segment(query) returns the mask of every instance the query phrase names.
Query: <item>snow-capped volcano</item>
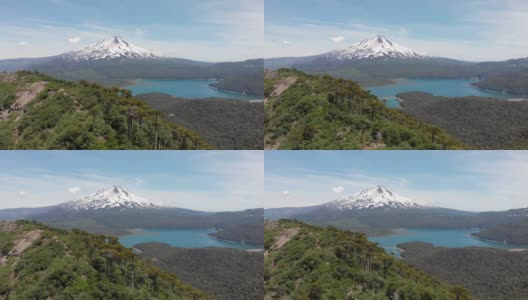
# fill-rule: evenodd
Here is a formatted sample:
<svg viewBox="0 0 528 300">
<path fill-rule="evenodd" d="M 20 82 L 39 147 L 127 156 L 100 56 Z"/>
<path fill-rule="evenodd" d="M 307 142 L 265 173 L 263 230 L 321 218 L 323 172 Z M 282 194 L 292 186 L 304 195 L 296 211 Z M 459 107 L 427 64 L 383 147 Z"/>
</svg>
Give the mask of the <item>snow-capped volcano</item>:
<svg viewBox="0 0 528 300">
<path fill-rule="evenodd" d="M 363 190 L 359 193 L 349 197 L 336 200 L 323 205 L 326 207 L 341 210 L 375 209 L 406 208 L 424 208 L 428 206 L 410 200 L 393 193 L 383 186 L 376 186 L 375 188 Z"/>
<path fill-rule="evenodd" d="M 353 46 L 332 51 L 327 53 L 326 57 L 331 60 L 340 60 L 338 61 L 361 59 L 370 59 L 379 58 L 383 59 L 396 58 L 420 58 L 425 57 L 412 50 L 398 45 L 392 42 L 383 36 L 377 36 L 376 38 L 364 40 Z"/>
<path fill-rule="evenodd" d="M 114 208 L 120 209 L 139 208 L 157 208 L 158 206 L 152 202 L 136 196 L 126 191 L 119 186 L 112 186 L 111 188 L 99 190 L 99 191 L 87 197 L 65 203 L 62 206 L 68 209 L 79 210 L 115 209 Z"/>
<path fill-rule="evenodd" d="M 149 51 L 133 45 L 129 43 L 122 38 L 115 35 L 114 37 L 100 41 L 96 44 L 82 49 L 64 54 L 64 57 L 78 61 L 102 60 L 117 59 L 125 60 L 126 59 L 142 59 L 157 58 L 156 55 Z"/>
</svg>

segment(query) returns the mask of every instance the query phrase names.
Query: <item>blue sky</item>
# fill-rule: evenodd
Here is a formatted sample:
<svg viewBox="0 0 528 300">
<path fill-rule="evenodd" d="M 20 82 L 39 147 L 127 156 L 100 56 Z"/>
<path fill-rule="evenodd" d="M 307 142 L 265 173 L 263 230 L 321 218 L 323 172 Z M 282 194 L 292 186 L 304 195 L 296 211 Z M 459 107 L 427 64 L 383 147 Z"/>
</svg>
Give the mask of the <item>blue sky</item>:
<svg viewBox="0 0 528 300">
<path fill-rule="evenodd" d="M 143 151 L 1 151 L 0 156 L 0 164 L 3 170 L 10 170 L 0 174 L 0 208 L 25 207 L 36 207 L 50 205 L 81 198 L 107 187 L 118 185 L 139 196 L 164 205 L 209 211 L 240 210 L 250 208 L 263 207 L 263 151 L 169 151 L 165 152 Z"/>
<path fill-rule="evenodd" d="M 513 208 L 528 207 L 528 191 L 525 186 L 528 179 L 528 151 L 441 151 L 437 152 L 427 151 L 306 151 L 300 152 L 270 151 L 265 154 L 265 170 L 266 208 L 292 206 L 302 206 L 319 204 L 354 194 L 366 188 L 370 188 L 379 184 L 384 185 L 390 190 L 402 196 L 430 205 L 473 211 L 504 210 Z"/>
<path fill-rule="evenodd" d="M 401 0 L 397 1 L 387 0 L 370 1 L 366 0 L 292 0 L 288 1 L 276 0 L 266 0 L 265 15 L 266 57 L 294 56 L 318 54 L 334 49 L 352 45 L 366 38 L 372 38 L 379 34 L 384 35 L 396 43 L 427 55 L 440 56 L 473 61 L 498 60 L 528 56 L 528 2 L 523 0 Z"/>
<path fill-rule="evenodd" d="M 152 0 L 148 1 L 136 0 L 118 1 L 96 0 L 0 0 L 0 58 L 29 57 L 38 57 L 57 54 L 93 44 L 102 39 L 118 35 L 135 45 L 149 50 L 161 55 L 208 61 L 231 61 L 262 57 L 262 48 L 264 28 L 264 7 L 263 0 L 208 0 L 204 1 L 184 0 Z"/>
</svg>

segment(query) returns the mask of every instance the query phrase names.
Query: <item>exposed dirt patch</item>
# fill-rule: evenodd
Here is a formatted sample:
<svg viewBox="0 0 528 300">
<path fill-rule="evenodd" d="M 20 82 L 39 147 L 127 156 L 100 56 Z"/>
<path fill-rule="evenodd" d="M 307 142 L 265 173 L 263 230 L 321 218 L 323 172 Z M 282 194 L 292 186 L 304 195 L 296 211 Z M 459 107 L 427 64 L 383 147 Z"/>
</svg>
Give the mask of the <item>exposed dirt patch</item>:
<svg viewBox="0 0 528 300">
<path fill-rule="evenodd" d="M 12 110 L 19 110 L 23 108 L 29 103 L 34 100 L 39 93 L 46 87 L 47 83 L 47 82 L 42 81 L 40 82 L 34 82 L 23 91 L 19 93 L 17 93 L 18 98 L 15 102 L 11 107 Z"/>
<path fill-rule="evenodd" d="M 27 233 L 26 234 L 22 239 L 15 241 L 13 249 L 9 252 L 9 256 L 19 256 L 28 248 L 32 245 L 34 241 L 41 237 L 42 230 L 34 230 Z"/>
<path fill-rule="evenodd" d="M 384 149 L 386 148 L 386 144 L 379 142 L 374 142 L 372 143 L 371 143 L 362 147 L 362 150 L 375 150 Z"/>
<path fill-rule="evenodd" d="M 5 266 L 7 263 L 7 257 L 3 256 L 0 256 L 0 266 Z"/>
<path fill-rule="evenodd" d="M 272 143 L 267 142 L 265 146 L 265 150 L 278 150 L 280 148 L 280 144 L 281 145 L 279 140 L 275 140 L 275 141 L 270 142 Z"/>
<path fill-rule="evenodd" d="M 17 80 L 18 76 L 14 73 L 9 73 L 1 72 L 0 75 L 0 82 L 9 83 L 15 82 Z"/>
<path fill-rule="evenodd" d="M 295 228 L 290 228 L 285 231 L 275 242 L 268 251 L 265 251 L 265 256 L 268 256 L 270 251 L 276 251 L 283 247 L 286 243 L 290 241 L 295 235 L 299 233 L 300 229 L 299 227 L 293 227 Z"/>
<path fill-rule="evenodd" d="M 265 79 L 272 79 L 276 77 L 277 76 L 277 72 L 275 71 L 265 71 L 265 74 L 264 75 Z"/>
<path fill-rule="evenodd" d="M 1 223 L 0 221 L 0 231 L 5 232 L 11 232 L 16 230 L 17 228 L 17 227 L 16 223 L 2 221 Z"/>
<path fill-rule="evenodd" d="M 297 77 L 291 76 L 280 81 L 275 84 L 274 89 L 270 96 L 272 98 L 278 97 L 292 85 L 296 83 L 297 81 Z"/>
</svg>

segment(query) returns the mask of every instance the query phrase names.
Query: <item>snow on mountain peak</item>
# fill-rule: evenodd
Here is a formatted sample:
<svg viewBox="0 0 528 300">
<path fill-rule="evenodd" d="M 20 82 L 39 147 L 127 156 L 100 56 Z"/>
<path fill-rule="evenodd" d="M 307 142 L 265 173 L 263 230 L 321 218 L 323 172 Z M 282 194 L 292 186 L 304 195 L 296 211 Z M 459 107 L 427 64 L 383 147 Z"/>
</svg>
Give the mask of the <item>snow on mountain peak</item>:
<svg viewBox="0 0 528 300">
<path fill-rule="evenodd" d="M 68 202 L 63 205 L 68 208 L 76 210 L 85 210 L 108 209 L 117 208 L 121 209 L 134 208 L 157 208 L 158 206 L 154 203 L 134 195 L 128 192 L 119 186 L 113 186 L 109 188 L 100 190 L 97 192 L 81 199 Z"/>
<path fill-rule="evenodd" d="M 149 51 L 139 47 L 137 47 L 129 43 L 122 38 L 115 35 L 114 37 L 100 41 L 94 45 L 86 47 L 82 49 L 65 54 L 66 57 L 79 61 L 109 59 L 141 59 L 156 58 L 157 56 Z"/>
<path fill-rule="evenodd" d="M 384 36 L 377 36 L 376 38 L 364 40 L 353 46 L 332 51 L 326 54 L 327 59 L 340 60 L 366 59 L 381 58 L 420 58 L 424 56 L 407 48 L 398 45 L 392 42 Z"/>
<path fill-rule="evenodd" d="M 364 190 L 350 197 L 340 199 L 330 202 L 325 205 L 327 207 L 334 208 L 340 210 L 371 209 L 380 208 L 384 209 L 395 208 L 421 208 L 426 206 L 408 199 L 400 196 L 390 191 L 384 186 L 379 185 L 371 189 Z"/>
</svg>

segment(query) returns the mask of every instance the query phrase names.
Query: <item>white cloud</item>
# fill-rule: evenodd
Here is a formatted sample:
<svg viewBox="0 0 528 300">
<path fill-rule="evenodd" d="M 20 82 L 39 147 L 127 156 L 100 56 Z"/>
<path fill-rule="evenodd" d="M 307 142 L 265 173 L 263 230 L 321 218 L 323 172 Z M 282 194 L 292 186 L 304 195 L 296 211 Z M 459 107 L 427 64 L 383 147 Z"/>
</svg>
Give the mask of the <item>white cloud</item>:
<svg viewBox="0 0 528 300">
<path fill-rule="evenodd" d="M 144 184 L 144 180 L 141 178 L 137 177 L 136 179 L 135 177 L 135 184 L 138 185 L 142 185 Z"/>
<path fill-rule="evenodd" d="M 333 191 L 336 193 L 342 193 L 344 191 L 344 187 L 342 186 L 336 186 L 332 188 L 332 192 Z"/>
<path fill-rule="evenodd" d="M 68 190 L 69 192 L 74 194 L 80 192 L 81 188 L 79 187 L 71 187 L 73 188 L 68 188 Z"/>
<path fill-rule="evenodd" d="M 400 178 L 399 182 L 400 186 L 406 186 L 409 182 L 408 180 L 404 178 Z"/>
<path fill-rule="evenodd" d="M 288 196 L 289 195 L 289 191 L 285 190 L 286 191 L 282 191 L 282 195 L 284 196 Z"/>
<path fill-rule="evenodd" d="M 76 44 L 80 42 L 81 40 L 81 38 L 79 37 L 73 37 L 68 39 L 69 43 L 74 44 Z"/>
<path fill-rule="evenodd" d="M 370 172 L 341 170 L 333 173 L 319 173 L 313 170 L 299 170 L 291 169 L 284 175 L 275 174 L 273 170 L 266 169 L 266 208 L 317 205 L 330 201 L 335 200 L 336 190 L 327 188 L 333 186 L 337 189 L 336 183 L 343 187 L 349 195 L 377 185 L 383 185 L 396 194 L 424 204 L 470 211 L 497 211 L 517 208 L 528 207 L 528 192 L 525 187 L 528 176 L 528 153 L 516 151 L 498 151 L 492 152 L 468 151 L 464 153 L 450 154 L 435 152 L 431 159 L 440 161 L 445 160 L 448 167 L 449 173 L 438 173 L 427 171 L 427 173 L 409 173 L 405 178 L 397 175 L 386 175 L 383 167 L 374 173 Z M 286 200 L 277 193 L 284 190 L 289 190 L 291 194 Z"/>
<path fill-rule="evenodd" d="M 39 207 L 59 204 L 71 200 L 73 195 L 86 195 L 114 185 L 122 186 L 126 190 L 140 197 L 169 206 L 173 206 L 206 211 L 216 211 L 239 210 L 264 206 L 264 155 L 263 151 L 197 151 L 185 157 L 192 161 L 192 171 L 186 172 L 139 172 L 121 173 L 113 171 L 109 172 L 103 171 L 107 166 L 100 167 L 100 161 L 96 161 L 93 165 L 94 170 L 79 169 L 73 174 L 67 175 L 50 170 L 40 171 L 35 169 L 39 165 L 32 165 L 9 174 L 0 174 L 0 208 L 33 207 Z M 78 159 L 78 155 L 62 152 L 47 155 L 60 157 L 61 160 Z M 167 168 L 175 167 L 179 165 L 178 152 L 170 155 L 173 159 L 167 160 Z M 27 192 L 23 198 L 19 191 Z M 156 188 L 151 185 L 145 183 L 156 183 Z"/>
<path fill-rule="evenodd" d="M 471 61 L 502 60 L 525 57 L 528 46 L 528 31 L 523 29 L 528 27 L 528 2 L 511 0 L 491 0 L 489 1 L 463 1 L 457 4 L 457 10 L 465 13 L 461 17 L 451 24 L 417 24 L 413 27 L 391 26 L 373 22 L 368 22 L 360 24 L 352 22 L 322 22 L 318 20 L 297 19 L 295 23 L 290 24 L 266 22 L 266 32 L 265 57 L 305 56 L 321 54 L 335 49 L 336 38 L 347 36 L 346 40 L 355 43 L 368 38 L 372 38 L 379 34 L 386 36 L 395 43 L 412 49 L 417 52 L 433 56 L 438 56 Z M 295 47 L 281 47 L 271 41 L 295 39 Z M 330 34 L 334 43 L 328 43 Z M 471 32 L 471 35 L 460 34 Z"/>
<path fill-rule="evenodd" d="M 406 28 L 402 27 L 401 27 L 398 32 L 400 36 L 401 35 L 404 36 L 409 34 L 409 32 Z"/>
<path fill-rule="evenodd" d="M 17 44 L 20 46 L 26 46 L 28 43 L 24 41 L 22 41 Z"/>
<path fill-rule="evenodd" d="M 118 26 L 105 23 L 80 23 L 72 26 L 51 24 L 41 20 L 37 20 L 32 23 L 0 21 L 0 59 L 4 59 L 24 57 L 40 57 L 56 55 L 69 51 L 78 50 L 80 44 L 94 44 L 103 39 L 118 35 L 135 45 L 166 56 L 213 62 L 238 61 L 264 57 L 264 2 L 260 0 L 214 0 L 202 1 L 180 0 L 178 1 L 159 1 L 167 3 L 167 9 L 179 9 L 190 18 L 189 22 L 183 26 L 172 26 L 171 21 L 160 19 L 153 23 L 139 23 L 134 26 Z M 32 47 L 26 47 L 23 52 L 14 42 L 22 39 L 31 41 Z M 157 38 L 160 34 L 168 37 L 164 39 Z"/>
<path fill-rule="evenodd" d="M 342 36 L 334 36 L 336 37 L 331 37 L 331 40 L 335 43 L 340 43 L 344 41 L 346 39 Z"/>
<path fill-rule="evenodd" d="M 23 197 L 24 196 L 26 195 L 26 192 L 22 191 L 21 190 L 18 194 Z"/>
<path fill-rule="evenodd" d="M 291 44 L 291 42 L 287 40 L 284 40 L 280 43 L 283 43 L 281 44 L 286 46 Z"/>
</svg>

